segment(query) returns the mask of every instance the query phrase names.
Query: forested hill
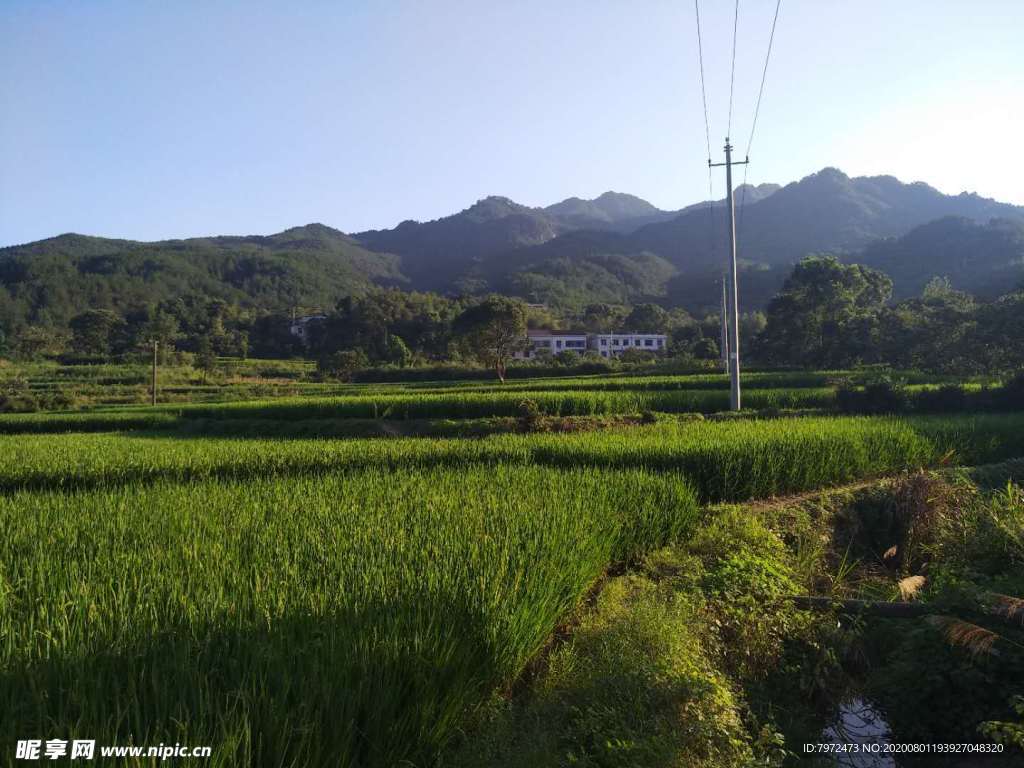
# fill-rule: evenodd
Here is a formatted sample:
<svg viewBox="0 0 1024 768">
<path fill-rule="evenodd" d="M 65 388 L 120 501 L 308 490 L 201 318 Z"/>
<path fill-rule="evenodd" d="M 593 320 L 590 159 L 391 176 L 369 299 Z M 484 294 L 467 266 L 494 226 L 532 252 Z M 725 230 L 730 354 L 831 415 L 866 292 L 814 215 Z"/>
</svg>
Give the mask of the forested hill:
<svg viewBox="0 0 1024 768">
<path fill-rule="evenodd" d="M 852 178 L 835 169 L 829 168 L 781 188 L 750 188 L 737 194 L 739 254 L 745 270 L 744 291 L 753 306 L 762 306 L 778 288 L 791 265 L 807 254 L 828 252 L 853 258 L 875 240 L 902 236 L 914 228 L 951 215 L 984 225 L 993 217 L 1024 222 L 1024 207 L 1001 203 L 972 194 L 946 195 L 923 183 L 904 184 L 889 176 Z M 704 204 L 689 207 L 668 220 L 648 224 L 630 233 L 596 232 L 564 234 L 539 245 L 524 247 L 473 267 L 472 273 L 499 290 L 517 290 L 532 301 L 550 301 L 579 292 L 578 285 L 616 286 L 619 294 L 632 292 L 632 298 L 653 299 L 698 311 L 713 310 L 718 304 L 717 290 L 727 243 L 724 212 Z M 905 294 L 923 286 L 932 276 L 945 274 L 925 256 L 903 263 L 895 256 L 888 265 L 897 271 L 897 290 Z M 971 285 L 999 280 L 1005 259 L 980 249 L 971 258 Z M 601 301 L 616 300 L 615 292 L 602 288 Z M 629 272 L 626 283 L 614 282 L 614 273 Z M 954 284 L 967 274 L 952 277 Z"/>
<path fill-rule="evenodd" d="M 856 257 L 857 261 L 885 272 L 894 280 L 895 292 L 898 298 L 918 295 L 932 275 L 947 277 L 955 288 L 972 293 L 983 298 L 995 298 L 1024 283 L 1024 219 L 995 219 L 983 224 L 959 217 L 946 217 L 918 227 L 901 237 L 876 241 Z"/>
<path fill-rule="evenodd" d="M 197 296 L 272 310 L 285 310 L 298 305 L 332 307 L 341 296 L 362 293 L 375 284 L 405 284 L 395 256 L 370 252 L 342 233 L 318 223 L 267 236 L 218 237 L 146 242 L 100 238 L 68 234 L 33 243 L 0 249 L 0 324 L 10 328 L 25 322 L 52 322 L 63 324 L 86 308 L 109 308 L 124 312 L 184 296 Z"/>
<path fill-rule="evenodd" d="M 525 206 L 504 197 L 490 196 L 456 214 L 427 222 L 406 221 L 391 229 L 360 232 L 352 237 L 375 251 L 394 253 L 403 256 L 403 271 L 417 286 L 434 290 L 467 290 L 471 292 L 481 287 L 479 272 L 493 272 L 493 260 L 502 261 L 508 252 L 549 242 L 560 235 L 585 230 L 613 233 L 629 233 L 646 224 L 671 220 L 679 211 L 665 211 L 636 196 L 609 191 L 592 200 L 573 197 L 543 208 Z"/>
<path fill-rule="evenodd" d="M 686 308 L 695 314 L 716 310 L 726 241 L 721 200 L 666 212 L 633 195 L 609 192 L 591 200 L 570 198 L 546 207 L 528 207 L 503 197 L 488 197 L 456 214 L 429 222 L 406 221 L 394 228 L 350 235 L 317 223 L 268 236 L 198 238 L 147 243 L 70 234 L 0 250 L 0 328 L 10 330 L 26 323 L 61 323 L 88 308 L 108 308 L 124 312 L 186 295 L 272 311 L 295 307 L 333 307 L 339 299 L 382 284 L 458 295 L 498 292 L 563 308 L 579 308 L 594 302 L 633 303 L 652 301 Z M 967 194 L 948 196 L 922 183 L 904 184 L 889 176 L 852 178 L 832 168 L 782 187 L 768 184 L 740 188 L 738 231 L 744 300 L 751 309 L 764 306 L 781 284 L 791 265 L 810 252 L 830 252 L 873 265 L 893 276 L 897 295 L 915 295 L 932 276 L 948 276 L 954 286 L 986 296 L 1000 294 L 1020 274 L 1022 208 Z"/>
</svg>

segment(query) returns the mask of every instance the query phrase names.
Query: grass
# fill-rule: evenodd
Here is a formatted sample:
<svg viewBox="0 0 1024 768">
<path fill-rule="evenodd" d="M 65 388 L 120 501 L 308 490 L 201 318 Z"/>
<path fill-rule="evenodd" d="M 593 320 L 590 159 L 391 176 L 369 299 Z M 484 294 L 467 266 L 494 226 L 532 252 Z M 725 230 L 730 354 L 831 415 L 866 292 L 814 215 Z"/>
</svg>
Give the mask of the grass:
<svg viewBox="0 0 1024 768">
<path fill-rule="evenodd" d="M 214 744 L 217 765 L 393 765 L 402 760 L 423 760 L 442 749 L 469 708 L 516 675 L 610 562 L 627 560 L 690 529 L 696 519 L 696 500 L 683 480 L 637 472 L 567 472 L 499 464 L 490 468 L 374 470 L 295 478 L 249 479 L 243 482 L 158 483 L 84 492 L 21 493 L 0 499 L 0 704 L 4 744 L 28 733 L 108 739 L 112 742 Z"/>
<path fill-rule="evenodd" d="M 790 494 L 929 465 L 988 462 L 1024 455 L 1024 415 L 687 420 L 667 418 L 645 426 L 618 427 L 609 415 L 602 431 L 495 435 L 479 439 L 288 439 L 255 437 L 304 425 L 351 436 L 368 424 L 416 426 L 443 418 L 449 434 L 461 434 L 478 419 L 515 423 L 529 399 L 540 414 L 577 416 L 721 409 L 728 396 L 717 375 L 484 385 L 339 387 L 329 396 L 0 417 L 0 496 L 0 735 L 9 742 L 31 732 L 123 742 L 212 744 L 215 765 L 426 765 L 450 747 L 464 764 L 512 765 L 501 738 L 458 744 L 465 723 L 486 720 L 510 737 L 520 755 L 550 752 L 582 765 L 644 765 L 674 756 L 709 765 L 737 765 L 765 753 L 741 734 L 749 717 L 733 681 L 755 679 L 781 652 L 791 615 L 752 627 L 748 619 L 768 600 L 811 580 L 824 555 L 810 546 L 783 567 L 782 541 L 734 509 L 698 523 L 698 505 Z M 745 396 L 750 407 L 816 406 L 833 396 L 819 376 L 764 374 Z M 495 691 L 506 691 L 544 658 L 553 670 L 547 697 L 508 722 L 492 712 Z M 669 541 L 684 549 L 693 573 L 673 576 L 718 602 L 665 597 L 647 553 Z M 591 617 L 579 613 L 581 602 L 615 565 L 644 563 L 648 579 L 613 577 Z M 574 644 L 545 656 L 551 637 L 573 615 L 578 621 Z M 664 706 L 707 724 L 681 731 Z M 548 718 L 558 730 L 525 728 L 523 718 Z M 207 436 L 216 431 L 248 435 L 243 439 Z"/>
<path fill-rule="evenodd" d="M 161 480 L 184 481 L 306 475 L 362 467 L 466 467 L 481 463 L 534 464 L 565 468 L 644 469 L 685 475 L 704 501 L 734 501 L 802 491 L 957 458 L 960 463 L 975 464 L 1024 455 L 1024 415 L 933 418 L 844 417 L 708 422 L 664 422 L 648 426 L 569 434 L 500 435 L 480 440 L 413 438 L 390 440 L 275 440 L 78 434 L 55 438 L 43 435 L 8 436 L 0 444 L 0 492 L 22 489 L 91 488 Z"/>
<path fill-rule="evenodd" d="M 632 414 L 648 411 L 671 413 L 714 412 L 728 409 L 728 392 L 711 390 L 627 391 L 620 392 L 566 391 L 550 392 L 525 390 L 512 392 L 454 392 L 439 394 L 410 393 L 324 397 L 285 397 L 237 402 L 97 410 L 80 413 L 67 412 L 0 415 L 0 434 L 154 428 L 156 421 L 161 419 L 169 424 L 199 419 L 211 421 L 242 420 L 378 419 L 387 420 L 462 419 L 521 416 L 524 400 L 534 403 L 542 414 L 557 416 Z M 808 408 L 826 406 L 835 397 L 831 389 L 766 390 L 748 392 L 746 402 L 749 408 Z"/>
</svg>

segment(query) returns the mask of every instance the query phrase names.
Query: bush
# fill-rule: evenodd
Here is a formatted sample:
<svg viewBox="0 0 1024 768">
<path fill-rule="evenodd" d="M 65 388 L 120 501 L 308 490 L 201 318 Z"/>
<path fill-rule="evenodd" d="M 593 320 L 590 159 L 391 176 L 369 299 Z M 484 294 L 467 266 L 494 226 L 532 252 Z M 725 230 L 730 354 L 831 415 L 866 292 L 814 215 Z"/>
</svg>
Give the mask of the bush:
<svg viewBox="0 0 1024 768">
<path fill-rule="evenodd" d="M 860 388 L 848 383 L 839 387 L 836 392 L 836 405 L 842 412 L 875 414 L 888 413 L 898 413 L 906 410 L 909 403 L 909 397 L 904 383 L 886 375 L 869 381 Z"/>
<path fill-rule="evenodd" d="M 1012 409 L 1024 409 L 1024 370 L 1020 370 L 1006 380 L 999 392 L 1001 404 Z"/>
<path fill-rule="evenodd" d="M 936 412 L 940 413 L 957 412 L 967 410 L 969 403 L 967 394 L 962 386 L 955 384 L 945 384 L 936 389 L 927 389 L 919 392 L 913 397 L 915 410 L 923 412 Z"/>
<path fill-rule="evenodd" d="M 324 376 L 338 379 L 344 381 L 350 381 L 358 371 L 368 364 L 367 355 L 361 350 L 345 350 L 332 353 L 320 359 L 317 365 L 318 373 Z"/>
</svg>

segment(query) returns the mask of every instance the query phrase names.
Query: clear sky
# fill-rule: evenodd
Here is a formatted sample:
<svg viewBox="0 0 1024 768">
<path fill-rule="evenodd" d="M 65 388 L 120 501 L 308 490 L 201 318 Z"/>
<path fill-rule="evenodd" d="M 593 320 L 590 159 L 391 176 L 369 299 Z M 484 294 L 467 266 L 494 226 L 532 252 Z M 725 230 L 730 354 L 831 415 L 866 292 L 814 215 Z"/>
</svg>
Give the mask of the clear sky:
<svg viewBox="0 0 1024 768">
<path fill-rule="evenodd" d="M 144 239 L 213 234 L 264 234 L 316 220 L 350 232 L 447 215 L 493 193 L 542 206 L 573 195 L 591 197 L 609 189 L 634 193 L 668 209 L 707 198 L 708 184 L 693 2 L 685 0 L 499 0 L 218 2 L 0 0 L 0 246 L 69 232 Z M 1022 205 L 1024 197 L 1024 1 L 1012 0 L 783 0 L 749 171 L 750 182 L 789 182 L 830 164 L 852 175 L 892 174 L 905 181 L 923 180 L 950 194 L 966 190 Z M 732 130 L 735 145 L 745 151 L 775 1 L 740 0 Z M 733 9 L 730 0 L 701 0 L 712 144 L 717 159 L 726 130 Z M 717 175 L 715 197 L 725 187 Z"/>
</svg>

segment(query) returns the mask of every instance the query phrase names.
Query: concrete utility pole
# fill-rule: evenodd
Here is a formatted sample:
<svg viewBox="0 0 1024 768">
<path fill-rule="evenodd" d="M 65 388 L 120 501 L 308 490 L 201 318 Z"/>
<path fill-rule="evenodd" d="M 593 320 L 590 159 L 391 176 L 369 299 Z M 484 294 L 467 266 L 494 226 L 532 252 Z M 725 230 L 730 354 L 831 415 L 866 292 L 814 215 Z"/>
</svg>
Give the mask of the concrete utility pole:
<svg viewBox="0 0 1024 768">
<path fill-rule="evenodd" d="M 737 269 L 735 218 L 734 200 L 731 169 L 735 165 L 745 165 L 750 162 L 748 158 L 741 162 L 732 162 L 731 157 L 732 147 L 727 136 L 724 149 L 726 158 L 725 163 L 709 163 L 709 167 L 718 167 L 722 166 L 726 168 L 727 202 L 729 221 L 730 262 L 728 266 L 729 285 L 727 290 L 728 316 L 730 328 L 728 332 L 729 350 L 729 367 L 731 383 L 730 404 L 732 410 L 737 411 L 741 409 L 738 310 Z"/>
<path fill-rule="evenodd" d="M 155 406 L 157 402 L 158 370 L 158 352 L 159 344 L 158 340 L 153 340 L 152 376 L 151 399 L 151 404 Z"/>
<path fill-rule="evenodd" d="M 720 312 L 720 357 L 724 372 L 729 373 L 729 346 L 727 316 L 726 274 L 723 270 L 722 279 L 722 290 Z"/>
</svg>

